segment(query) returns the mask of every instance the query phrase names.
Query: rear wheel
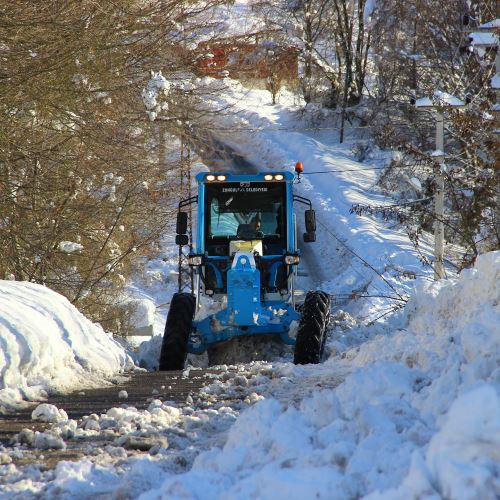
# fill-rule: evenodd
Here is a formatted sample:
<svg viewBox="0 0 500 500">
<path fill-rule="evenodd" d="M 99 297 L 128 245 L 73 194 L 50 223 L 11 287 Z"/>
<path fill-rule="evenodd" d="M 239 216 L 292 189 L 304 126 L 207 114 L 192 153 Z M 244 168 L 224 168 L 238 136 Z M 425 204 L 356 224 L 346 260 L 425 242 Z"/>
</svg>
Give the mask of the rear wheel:
<svg viewBox="0 0 500 500">
<path fill-rule="evenodd" d="M 159 362 L 159 370 L 164 371 L 183 370 L 187 354 L 187 345 L 193 322 L 196 301 L 194 295 L 187 293 L 175 293 L 172 298 L 167 318 L 162 344 Z"/>
<path fill-rule="evenodd" d="M 320 362 L 324 349 L 326 338 L 326 329 L 328 324 L 330 312 L 330 301 L 329 297 L 326 293 L 317 291 L 307 293 L 303 306 L 296 339 L 294 358 L 294 364 L 306 364 L 311 363 L 316 364 Z"/>
</svg>

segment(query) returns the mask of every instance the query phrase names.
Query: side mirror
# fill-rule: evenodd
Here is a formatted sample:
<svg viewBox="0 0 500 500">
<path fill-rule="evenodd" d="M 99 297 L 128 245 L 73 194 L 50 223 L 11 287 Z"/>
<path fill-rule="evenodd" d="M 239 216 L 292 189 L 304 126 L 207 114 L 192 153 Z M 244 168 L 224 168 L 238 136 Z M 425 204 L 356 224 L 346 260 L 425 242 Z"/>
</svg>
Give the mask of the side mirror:
<svg viewBox="0 0 500 500">
<path fill-rule="evenodd" d="M 178 234 L 177 236 L 176 234 L 175 242 L 177 245 L 182 246 L 186 245 L 189 243 L 189 239 L 187 235 L 188 234 Z"/>
<path fill-rule="evenodd" d="M 303 240 L 305 243 L 309 243 L 317 241 L 316 240 L 316 235 L 314 231 L 310 231 L 312 232 L 307 232 L 303 234 Z"/>
<path fill-rule="evenodd" d="M 187 212 L 178 212 L 177 214 L 176 229 L 176 233 L 179 235 L 185 235 L 187 232 L 188 215 Z"/>
<path fill-rule="evenodd" d="M 315 211 L 312 209 L 310 209 L 305 211 L 305 224 L 306 232 L 309 233 L 314 233 L 316 230 L 316 226 Z"/>
</svg>

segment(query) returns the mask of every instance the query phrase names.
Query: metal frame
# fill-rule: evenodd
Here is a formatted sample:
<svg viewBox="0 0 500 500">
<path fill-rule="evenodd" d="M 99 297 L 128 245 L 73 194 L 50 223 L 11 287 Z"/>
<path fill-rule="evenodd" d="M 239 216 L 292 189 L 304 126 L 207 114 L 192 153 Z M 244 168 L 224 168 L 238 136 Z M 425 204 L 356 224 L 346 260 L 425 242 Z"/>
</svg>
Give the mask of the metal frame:
<svg viewBox="0 0 500 500">
<path fill-rule="evenodd" d="M 188 249 L 187 254 L 184 245 L 179 245 L 178 258 L 178 292 L 183 292 L 189 289 L 195 291 L 195 283 L 193 270 L 187 266 L 188 256 L 193 252 L 192 241 L 192 227 L 193 215 L 191 207 L 188 212 Z M 182 196 L 191 195 L 191 181 L 192 175 L 191 168 L 192 164 L 191 159 L 191 151 L 189 145 L 186 141 L 183 134 L 181 138 L 180 157 L 180 179 L 179 191 Z M 182 201 L 178 204 L 181 205 Z"/>
</svg>

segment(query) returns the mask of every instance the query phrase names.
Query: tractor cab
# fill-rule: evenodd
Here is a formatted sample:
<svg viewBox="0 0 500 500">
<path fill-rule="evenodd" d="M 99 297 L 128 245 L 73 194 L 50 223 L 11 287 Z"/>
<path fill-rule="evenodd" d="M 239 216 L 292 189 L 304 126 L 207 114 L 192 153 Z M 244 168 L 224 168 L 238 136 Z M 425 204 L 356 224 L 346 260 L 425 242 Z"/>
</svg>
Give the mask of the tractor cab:
<svg viewBox="0 0 500 500">
<path fill-rule="evenodd" d="M 216 296 L 227 293 L 227 274 L 225 270 L 236 254 L 249 252 L 254 258 L 261 275 L 260 286 L 263 295 L 281 292 L 288 292 L 287 274 L 283 258 L 287 251 L 287 186 L 285 181 L 243 182 L 223 182 L 208 182 L 204 184 L 204 217 L 198 222 L 202 225 L 203 233 L 198 235 L 204 246 L 200 250 L 205 256 L 206 263 L 203 286 L 205 293 Z"/>
<path fill-rule="evenodd" d="M 189 256 L 189 263 L 196 276 L 192 294 L 180 293 L 174 295 L 168 317 L 160 362 L 160 369 L 173 369 L 181 364 L 175 352 L 203 353 L 209 345 L 240 336 L 259 334 L 279 335 L 284 343 L 295 345 L 296 340 L 289 335 L 292 324 L 301 318 L 294 304 L 294 281 L 300 257 L 297 241 L 297 228 L 294 202 L 306 205 L 304 243 L 315 242 L 315 214 L 310 200 L 294 194 L 293 187 L 297 177 L 289 172 L 238 175 L 230 173 L 202 173 L 197 175 L 198 194 L 179 203 L 176 243 L 182 246 L 192 243 L 192 250 Z M 196 317 L 202 293 L 221 303 L 218 311 L 205 317 Z M 188 213 L 183 209 L 194 203 L 198 204 L 195 242 L 190 242 L 187 233 Z M 189 332 L 175 333 L 184 322 L 179 316 L 189 316 Z M 326 295 L 322 294 L 318 300 L 324 305 Z M 169 348 L 169 343 L 175 343 L 175 349 Z"/>
</svg>

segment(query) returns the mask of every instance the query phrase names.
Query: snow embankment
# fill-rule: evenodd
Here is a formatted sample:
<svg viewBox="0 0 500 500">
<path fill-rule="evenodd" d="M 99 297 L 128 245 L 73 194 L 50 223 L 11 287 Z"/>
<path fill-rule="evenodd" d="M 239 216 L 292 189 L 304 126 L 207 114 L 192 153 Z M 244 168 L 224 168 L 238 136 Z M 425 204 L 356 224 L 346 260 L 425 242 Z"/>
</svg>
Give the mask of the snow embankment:
<svg viewBox="0 0 500 500">
<path fill-rule="evenodd" d="M 169 477 L 159 489 L 151 491 L 140 498 L 275 498 L 276 492 L 286 498 L 356 498 L 366 496 L 375 499 L 441 498 L 494 499 L 500 494 L 500 251 L 480 256 L 474 269 L 463 272 L 458 279 L 426 284 L 417 289 L 403 316 L 397 319 L 400 328 L 385 335 L 380 335 L 347 353 L 344 359 L 332 358 L 322 366 L 325 378 L 341 362 L 352 371 L 337 388 L 324 390 L 311 387 L 311 394 L 296 404 L 284 403 L 271 398 L 260 402 L 242 414 L 230 430 L 225 446 L 198 455 L 189 473 Z M 304 368 L 285 365 L 280 370 L 288 370 L 290 376 Z"/>
<path fill-rule="evenodd" d="M 66 298 L 43 286 L 26 282 L 0 281 L 0 412 L 19 406 L 23 400 L 41 400 L 49 393 L 69 390 L 100 382 L 105 377 L 133 366 L 131 358 L 121 346 L 99 326 L 84 317 Z"/>
</svg>

